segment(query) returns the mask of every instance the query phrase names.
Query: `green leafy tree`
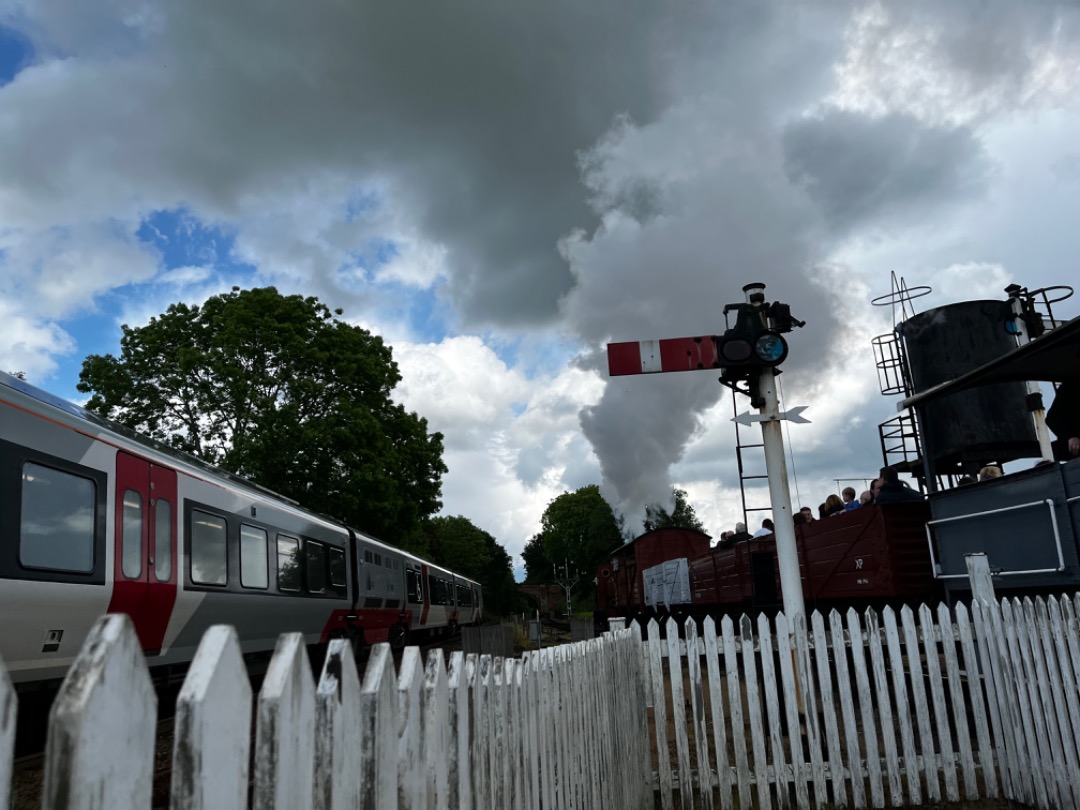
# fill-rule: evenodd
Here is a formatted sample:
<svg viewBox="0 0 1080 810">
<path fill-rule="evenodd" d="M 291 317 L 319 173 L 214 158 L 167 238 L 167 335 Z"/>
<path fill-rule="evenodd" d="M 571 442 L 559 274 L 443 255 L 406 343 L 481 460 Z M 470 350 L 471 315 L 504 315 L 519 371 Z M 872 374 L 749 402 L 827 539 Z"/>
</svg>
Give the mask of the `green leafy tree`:
<svg viewBox="0 0 1080 810">
<path fill-rule="evenodd" d="M 623 541 L 614 511 L 601 494 L 598 485 L 589 485 L 571 493 L 563 493 L 550 502 L 541 518 L 541 531 L 530 540 L 522 554 L 526 565 L 527 581 L 537 582 L 552 581 L 552 563 L 557 567 L 561 576 L 565 565 L 582 575 L 581 583 L 585 592 L 591 588 L 594 567 L 607 558 L 611 551 L 621 545 Z"/>
<path fill-rule="evenodd" d="M 526 572 L 525 583 L 551 583 L 553 574 L 553 560 L 547 556 L 544 548 L 542 534 L 536 534 L 526 544 L 521 553 Z"/>
<path fill-rule="evenodd" d="M 401 378 L 389 346 L 366 330 L 343 322 L 314 297 L 284 296 L 270 287 L 216 295 L 200 306 L 174 304 L 143 327 L 122 326 L 121 355 L 90 355 L 83 363 L 78 390 L 91 394 L 87 408 L 226 470 L 241 474 L 314 510 L 332 515 L 389 542 L 399 543 L 406 532 L 440 508 L 443 435 L 428 432 L 427 421 L 392 401 L 391 392 Z"/>
<path fill-rule="evenodd" d="M 479 582 L 483 588 L 485 612 L 490 615 L 504 615 L 517 610 L 517 595 L 510 556 L 492 535 L 476 526 L 464 516 L 446 517 L 440 516 L 426 520 L 408 539 L 406 546 L 411 552 L 424 556 L 434 563 L 451 569 Z"/>
<path fill-rule="evenodd" d="M 661 503 L 646 504 L 645 511 L 644 528 L 646 532 L 661 528 L 685 528 L 704 531 L 704 526 L 697 517 L 693 507 L 688 501 L 686 491 L 672 487 L 672 500 L 675 506 L 670 513 Z"/>
</svg>

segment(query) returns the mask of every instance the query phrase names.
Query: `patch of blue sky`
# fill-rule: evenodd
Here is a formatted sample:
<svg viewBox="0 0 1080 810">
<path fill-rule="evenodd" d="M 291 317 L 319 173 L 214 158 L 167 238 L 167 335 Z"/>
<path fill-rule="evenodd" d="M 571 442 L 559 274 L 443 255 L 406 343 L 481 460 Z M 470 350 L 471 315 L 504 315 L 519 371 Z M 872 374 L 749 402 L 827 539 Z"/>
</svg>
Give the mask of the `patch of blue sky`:
<svg viewBox="0 0 1080 810">
<path fill-rule="evenodd" d="M 119 354 L 121 331 L 117 323 L 120 317 L 124 301 L 122 296 L 113 292 L 96 297 L 94 309 L 85 311 L 64 321 L 61 326 L 74 340 L 76 347 L 73 353 L 53 356 L 57 366 L 55 374 L 42 387 L 57 395 L 74 402 L 83 403 L 88 395 L 78 392 L 75 387 L 85 358 L 93 354 Z"/>
<path fill-rule="evenodd" d="M 361 188 L 356 188 L 345 200 L 345 221 L 349 224 L 358 220 L 368 218 L 378 210 L 382 201 L 381 195 L 376 192 Z"/>
<path fill-rule="evenodd" d="M 204 223 L 184 208 L 155 211 L 143 220 L 137 232 L 137 238 L 145 243 L 152 245 L 161 253 L 163 265 L 167 269 L 190 266 L 239 266 L 232 259 L 235 234 L 224 228 Z"/>
<path fill-rule="evenodd" d="M 532 333 L 509 336 L 502 336 L 491 334 L 484 336 L 485 342 L 508 367 L 516 370 L 530 381 L 543 377 L 550 377 L 559 374 L 581 351 L 581 344 L 563 337 Z"/>
<path fill-rule="evenodd" d="M 365 241 L 363 247 L 348 254 L 348 263 L 337 271 L 338 281 L 346 288 L 357 292 L 365 290 L 375 283 L 377 270 L 391 261 L 399 255 L 399 246 L 391 239 L 374 237 Z"/>
<path fill-rule="evenodd" d="M 8 84 L 24 69 L 32 63 L 34 55 L 34 49 L 32 43 L 20 33 L 6 26 L 0 25 L 0 86 Z"/>
<path fill-rule="evenodd" d="M 426 342 L 439 343 L 446 339 L 450 334 L 447 315 L 449 310 L 445 301 L 434 288 L 419 290 L 407 287 L 407 293 L 409 297 L 408 318 L 411 331 Z"/>
</svg>

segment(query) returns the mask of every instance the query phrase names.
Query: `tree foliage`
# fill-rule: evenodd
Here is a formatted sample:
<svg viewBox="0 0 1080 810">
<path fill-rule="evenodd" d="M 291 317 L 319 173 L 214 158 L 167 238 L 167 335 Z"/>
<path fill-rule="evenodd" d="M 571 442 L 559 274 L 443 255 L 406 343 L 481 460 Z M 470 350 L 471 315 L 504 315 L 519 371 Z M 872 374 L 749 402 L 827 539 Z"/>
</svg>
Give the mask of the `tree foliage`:
<svg viewBox="0 0 1080 810">
<path fill-rule="evenodd" d="M 216 295 L 200 306 L 174 304 L 143 327 L 122 326 L 121 355 L 90 355 L 83 363 L 78 390 L 91 394 L 87 408 L 226 470 L 241 474 L 312 509 L 334 516 L 387 541 L 398 543 L 409 529 L 441 507 L 442 434 L 428 432 L 427 421 L 392 401 L 390 392 L 401 379 L 389 346 L 366 330 L 343 322 L 314 297 L 284 296 L 272 287 Z"/>
<path fill-rule="evenodd" d="M 573 572 L 581 572 L 583 584 L 592 583 L 594 567 L 608 557 L 611 551 L 622 544 L 619 525 L 613 510 L 601 494 L 598 485 L 588 485 L 572 493 L 564 492 L 549 503 L 541 519 L 541 531 L 528 542 L 522 554 L 526 567 L 526 582 L 551 582 L 553 564 L 562 572 L 565 564 Z"/>
<path fill-rule="evenodd" d="M 500 616 L 516 611 L 518 601 L 510 556 L 494 537 L 463 516 L 447 517 L 428 518 L 409 538 L 405 546 L 412 552 L 479 582 L 483 588 L 485 613 Z"/>
<path fill-rule="evenodd" d="M 644 528 L 646 532 L 661 528 L 685 528 L 704 531 L 704 526 L 698 518 L 692 505 L 688 503 L 686 491 L 672 486 L 672 500 L 674 507 L 670 512 L 660 503 L 646 504 L 645 511 Z"/>
</svg>

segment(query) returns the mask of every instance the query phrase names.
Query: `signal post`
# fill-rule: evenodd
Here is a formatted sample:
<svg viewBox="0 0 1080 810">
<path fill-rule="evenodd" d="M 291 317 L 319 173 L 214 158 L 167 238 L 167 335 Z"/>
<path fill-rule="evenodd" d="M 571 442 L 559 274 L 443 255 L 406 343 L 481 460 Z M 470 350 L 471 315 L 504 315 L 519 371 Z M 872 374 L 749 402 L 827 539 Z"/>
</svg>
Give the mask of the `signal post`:
<svg viewBox="0 0 1080 810">
<path fill-rule="evenodd" d="M 724 316 L 736 311 L 736 324 L 722 335 L 614 343 L 608 344 L 609 376 L 699 370 L 721 371 L 719 381 L 735 392 L 750 396 L 752 406 L 760 409 L 758 414 L 741 414 L 735 418 L 742 424 L 761 421 L 784 610 L 790 626 L 805 612 L 780 420 L 808 423 L 801 415 L 802 406 L 781 413 L 776 388 L 777 367 L 787 358 L 788 348 L 783 334 L 805 324 L 792 317 L 788 304 L 765 302 L 764 283 L 744 285 L 745 303 L 725 305 Z"/>
</svg>

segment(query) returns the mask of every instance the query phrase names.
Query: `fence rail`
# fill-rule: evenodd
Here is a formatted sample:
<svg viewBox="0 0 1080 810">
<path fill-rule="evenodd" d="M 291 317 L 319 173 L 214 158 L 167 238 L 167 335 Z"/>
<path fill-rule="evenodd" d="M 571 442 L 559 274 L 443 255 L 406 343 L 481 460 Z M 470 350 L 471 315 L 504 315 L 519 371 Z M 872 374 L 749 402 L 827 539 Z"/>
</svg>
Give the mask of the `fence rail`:
<svg viewBox="0 0 1080 810">
<path fill-rule="evenodd" d="M 594 639 L 509 657 L 431 651 L 423 661 L 417 648 L 406 648 L 397 668 L 386 644 L 375 647 L 360 678 L 346 642 L 332 641 L 318 682 L 314 681 L 300 635 L 282 635 L 258 696 L 250 692 L 235 632 L 215 626 L 203 639 L 177 701 L 170 806 L 176 810 L 248 807 L 274 808 L 513 808 L 519 810 L 598 808 L 739 808 L 884 807 L 1001 797 L 1046 809 L 1080 807 L 1080 596 L 964 606 L 821 614 L 789 624 L 783 615 L 714 622 L 657 625 L 616 630 Z M 100 619 L 72 667 L 50 715 L 43 806 L 46 810 L 151 807 L 156 700 L 132 624 L 122 615 Z M 0 665 L 0 785 L 10 785 L 15 709 L 11 682 Z M 9 795 L 0 790 L 0 810 L 9 809 Z"/>
</svg>

